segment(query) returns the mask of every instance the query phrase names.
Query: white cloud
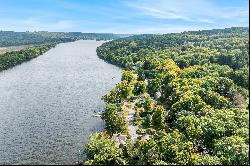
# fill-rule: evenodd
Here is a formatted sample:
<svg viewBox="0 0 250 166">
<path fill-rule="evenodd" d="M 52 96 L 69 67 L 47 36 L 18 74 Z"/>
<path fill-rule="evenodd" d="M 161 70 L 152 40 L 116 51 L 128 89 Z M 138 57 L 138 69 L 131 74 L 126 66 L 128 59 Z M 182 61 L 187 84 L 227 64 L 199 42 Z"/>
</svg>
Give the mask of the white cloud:
<svg viewBox="0 0 250 166">
<path fill-rule="evenodd" d="M 39 31 L 43 30 L 48 31 L 72 31 L 112 33 L 162 33 L 179 32 L 191 30 L 196 30 L 220 28 L 235 26 L 248 26 L 248 16 L 249 18 L 248 6 L 241 3 L 238 7 L 229 5 L 221 6 L 209 0 L 127 0 L 113 6 L 109 4 L 108 6 L 95 4 L 87 4 L 65 0 L 55 0 L 52 4 L 56 1 L 61 11 L 53 10 L 49 8 L 45 11 L 41 9 L 15 9 L 9 10 L 0 8 L 0 14 L 8 15 L 7 19 L 0 15 L 0 30 L 28 31 Z M 16 13 L 16 15 L 12 15 L 7 13 Z M 44 0 L 50 2 L 52 1 L 46 0 Z M 29 18 L 24 18 L 26 16 Z"/>
<path fill-rule="evenodd" d="M 211 23 L 209 24 L 215 23 L 215 21 L 211 19 L 210 19 L 200 18 L 202 19 L 197 19 L 197 21 L 207 23 Z"/>
<path fill-rule="evenodd" d="M 143 25 L 139 25 L 117 24 L 113 24 L 110 26 L 101 27 L 97 27 L 91 31 L 85 29 L 81 31 L 84 32 L 94 32 L 92 31 L 99 33 L 111 33 L 138 34 L 159 34 L 174 33 L 186 31 L 199 30 L 211 29 L 215 28 L 219 28 L 221 27 L 211 26 L 201 26 L 193 25 L 185 26 L 179 25 L 165 24 L 161 24 Z"/>
<path fill-rule="evenodd" d="M 196 22 L 215 23 L 216 20 L 221 19 L 239 19 L 239 18 L 243 19 L 248 20 L 249 15 L 248 11 L 248 7 L 220 7 L 212 3 L 208 0 L 152 0 L 135 0 L 131 1 L 125 1 L 124 3 L 128 6 L 138 10 L 142 14 L 153 17 L 153 18 L 164 19 L 175 20 L 180 19 L 186 21 L 192 22 Z"/>
<path fill-rule="evenodd" d="M 247 7 L 246 8 L 238 7 L 226 7 L 228 8 L 224 8 L 224 9 L 221 13 L 221 17 L 226 19 L 237 18 L 248 18 L 249 16 L 249 11 Z"/>
<path fill-rule="evenodd" d="M 139 9 L 144 11 L 145 14 L 150 15 L 157 18 L 166 19 L 181 19 L 189 21 L 190 21 L 192 20 L 188 17 L 180 14 L 179 13 L 172 10 L 162 10 L 146 6 L 140 6 L 140 8 Z"/>
<path fill-rule="evenodd" d="M 40 19 L 34 18 L 28 18 L 26 19 L 4 19 L 0 20 L 0 29 L 3 30 L 25 31 L 27 30 L 32 31 L 66 31 L 74 27 L 74 25 L 72 21 L 68 20 L 59 20 L 54 22 L 50 21 L 38 20 Z"/>
</svg>

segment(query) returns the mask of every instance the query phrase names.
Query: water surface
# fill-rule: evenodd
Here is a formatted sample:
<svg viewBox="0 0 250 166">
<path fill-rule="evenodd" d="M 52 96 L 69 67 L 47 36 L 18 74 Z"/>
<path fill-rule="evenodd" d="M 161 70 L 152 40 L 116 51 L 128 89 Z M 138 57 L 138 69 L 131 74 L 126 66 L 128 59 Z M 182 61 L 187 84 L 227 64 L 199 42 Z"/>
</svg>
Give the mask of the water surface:
<svg viewBox="0 0 250 166">
<path fill-rule="evenodd" d="M 68 43 L 63 43 L 58 45 L 44 54 L 30 61 L 17 66 L 11 69 L 0 72 L 0 164 L 74 164 L 78 159 L 78 151 L 83 149 L 88 140 L 90 134 L 103 129 L 103 123 L 100 119 L 91 116 L 95 112 L 104 110 L 104 103 L 100 97 L 106 93 L 120 81 L 121 73 L 120 69 L 99 59 L 96 54 L 96 47 L 102 44 L 102 41 L 84 40 L 74 42 Z"/>
</svg>

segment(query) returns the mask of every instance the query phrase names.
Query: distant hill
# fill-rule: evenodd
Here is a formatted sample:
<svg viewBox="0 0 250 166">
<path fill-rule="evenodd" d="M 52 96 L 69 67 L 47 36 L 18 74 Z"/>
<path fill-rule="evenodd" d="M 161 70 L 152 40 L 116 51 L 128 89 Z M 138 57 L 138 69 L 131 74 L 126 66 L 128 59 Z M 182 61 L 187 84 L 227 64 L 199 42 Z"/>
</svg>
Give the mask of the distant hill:
<svg viewBox="0 0 250 166">
<path fill-rule="evenodd" d="M 57 43 L 66 42 L 68 42 L 82 39 L 85 40 L 110 40 L 117 39 L 123 37 L 127 37 L 131 35 L 123 34 L 103 33 L 91 33 L 71 32 L 50 32 L 46 31 L 30 32 L 29 31 L 25 32 L 4 31 L 3 31 L 0 31 L 0 47 L 25 45 L 32 44 Z"/>
</svg>

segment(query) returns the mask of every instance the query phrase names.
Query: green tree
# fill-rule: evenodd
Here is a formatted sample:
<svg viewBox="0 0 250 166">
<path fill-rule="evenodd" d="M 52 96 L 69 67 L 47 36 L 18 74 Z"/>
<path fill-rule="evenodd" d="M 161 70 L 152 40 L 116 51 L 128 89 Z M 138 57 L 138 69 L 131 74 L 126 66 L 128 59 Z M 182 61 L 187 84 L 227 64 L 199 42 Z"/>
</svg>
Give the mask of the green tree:
<svg viewBox="0 0 250 166">
<path fill-rule="evenodd" d="M 136 74 L 132 71 L 128 70 L 123 70 L 121 81 L 124 81 L 125 80 L 129 82 L 129 83 L 136 80 L 137 78 Z"/>
<path fill-rule="evenodd" d="M 197 155 L 197 159 L 194 161 L 194 165 L 222 165 L 222 163 L 219 157 L 215 156 L 212 156 L 208 154 L 203 154 L 205 155 Z"/>
<path fill-rule="evenodd" d="M 103 114 L 102 115 L 102 119 L 104 120 L 105 124 L 105 128 L 108 132 L 112 134 L 115 133 L 122 133 L 127 134 L 128 130 L 128 124 L 126 119 L 127 115 L 126 116 L 125 111 L 121 111 L 116 105 L 112 104 L 108 104 Z"/>
<path fill-rule="evenodd" d="M 146 112 L 151 112 L 152 111 L 153 103 L 154 100 L 150 97 L 146 97 L 144 102 L 143 103 L 143 107 Z"/>
<path fill-rule="evenodd" d="M 115 141 L 108 139 L 103 137 L 102 133 L 96 133 L 90 137 L 90 140 L 86 147 L 85 152 L 87 156 L 88 160 L 83 164 L 88 165 L 124 165 L 127 163 L 123 156 L 122 150 L 117 146 L 116 147 Z"/>
<path fill-rule="evenodd" d="M 233 136 L 229 137 L 223 137 L 222 139 L 215 141 L 214 147 L 213 154 L 221 158 L 222 163 L 226 165 L 248 165 L 249 163 L 249 145 L 246 144 L 243 138 L 242 138 L 238 136 Z"/>
<path fill-rule="evenodd" d="M 136 83 L 134 85 L 133 94 L 136 95 L 140 95 L 146 92 L 146 83 L 145 85 L 144 81 L 136 81 Z"/>
<path fill-rule="evenodd" d="M 163 106 L 159 105 L 156 105 L 153 109 L 152 124 L 154 128 L 159 129 L 164 129 L 165 125 L 165 112 Z"/>
<path fill-rule="evenodd" d="M 149 80 L 147 88 L 147 90 L 151 97 L 155 97 L 156 93 L 156 92 L 160 91 L 161 83 L 162 83 L 161 79 L 151 79 L 153 80 Z"/>
</svg>

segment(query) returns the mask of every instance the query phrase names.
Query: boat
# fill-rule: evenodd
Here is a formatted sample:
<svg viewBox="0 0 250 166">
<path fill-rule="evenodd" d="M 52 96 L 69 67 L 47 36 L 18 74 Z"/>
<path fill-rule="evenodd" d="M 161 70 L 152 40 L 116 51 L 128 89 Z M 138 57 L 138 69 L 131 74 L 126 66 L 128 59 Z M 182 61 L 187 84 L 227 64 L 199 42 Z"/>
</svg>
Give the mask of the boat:
<svg viewBox="0 0 250 166">
<path fill-rule="evenodd" d="M 97 117 L 101 117 L 101 114 L 94 114 L 91 116 Z"/>
</svg>

